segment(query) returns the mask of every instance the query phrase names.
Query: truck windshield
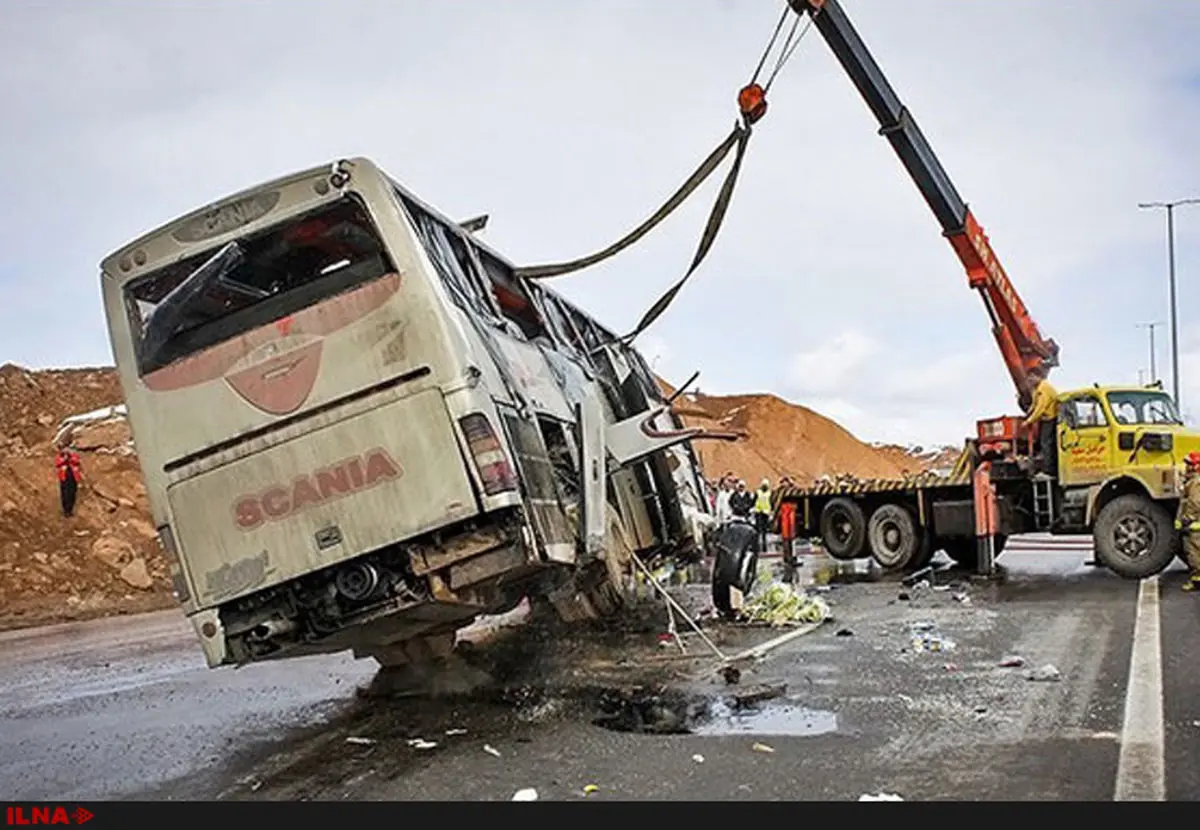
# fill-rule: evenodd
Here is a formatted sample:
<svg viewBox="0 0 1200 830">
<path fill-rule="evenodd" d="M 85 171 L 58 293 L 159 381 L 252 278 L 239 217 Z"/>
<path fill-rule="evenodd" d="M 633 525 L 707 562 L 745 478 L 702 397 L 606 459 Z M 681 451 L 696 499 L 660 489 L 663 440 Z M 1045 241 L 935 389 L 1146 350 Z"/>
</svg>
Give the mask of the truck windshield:
<svg viewBox="0 0 1200 830">
<path fill-rule="evenodd" d="M 1123 425 L 1157 425 L 1170 424 L 1177 425 L 1182 423 L 1169 396 L 1162 392 L 1110 392 L 1108 396 L 1109 404 L 1116 422 Z"/>
<path fill-rule="evenodd" d="M 127 284 L 124 291 L 140 374 L 147 374 L 191 354 L 288 315 L 328 297 L 390 273 L 394 268 L 364 206 L 352 195 L 274 227 L 180 261 Z"/>
</svg>

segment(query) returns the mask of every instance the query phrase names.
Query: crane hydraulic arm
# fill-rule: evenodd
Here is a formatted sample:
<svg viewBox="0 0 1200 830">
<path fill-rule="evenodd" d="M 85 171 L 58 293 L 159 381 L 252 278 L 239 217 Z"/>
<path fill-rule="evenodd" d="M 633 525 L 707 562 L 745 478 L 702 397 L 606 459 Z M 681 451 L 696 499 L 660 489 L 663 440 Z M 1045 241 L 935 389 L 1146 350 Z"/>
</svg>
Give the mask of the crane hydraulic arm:
<svg viewBox="0 0 1200 830">
<path fill-rule="evenodd" d="M 909 111 L 900 101 L 837 0 L 787 0 L 797 14 L 810 14 L 814 26 L 821 34 L 881 125 L 880 133 L 888 139 L 936 217 L 967 272 L 969 286 L 980 293 L 992 323 L 993 334 L 1016 388 L 1022 407 L 1027 403 L 1033 387 L 1031 372 L 1048 370 L 1058 365 L 1058 345 L 1051 339 L 1043 337 L 992 249 L 986 234 L 958 193 Z"/>
</svg>

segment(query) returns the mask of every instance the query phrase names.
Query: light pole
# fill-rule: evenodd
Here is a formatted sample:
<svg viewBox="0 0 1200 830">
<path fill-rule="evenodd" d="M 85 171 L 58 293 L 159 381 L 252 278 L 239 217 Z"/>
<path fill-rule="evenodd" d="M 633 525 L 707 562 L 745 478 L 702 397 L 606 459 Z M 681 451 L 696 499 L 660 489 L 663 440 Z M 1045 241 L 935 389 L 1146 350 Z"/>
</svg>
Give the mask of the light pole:
<svg viewBox="0 0 1200 830">
<path fill-rule="evenodd" d="M 1149 383 L 1152 384 L 1158 379 L 1156 365 L 1155 328 L 1163 324 L 1160 322 L 1150 322 L 1137 324 L 1139 328 L 1148 328 L 1149 336 L 1150 361 L 1149 365 L 1150 377 Z"/>
<path fill-rule="evenodd" d="M 1139 209 L 1153 209 L 1162 208 L 1166 210 L 1167 220 L 1170 309 L 1172 364 L 1172 391 L 1177 411 L 1181 411 L 1179 381 L 1178 337 L 1174 239 L 1174 210 L 1177 206 L 1200 204 L 1200 197 L 1166 202 L 1139 203 Z"/>
</svg>

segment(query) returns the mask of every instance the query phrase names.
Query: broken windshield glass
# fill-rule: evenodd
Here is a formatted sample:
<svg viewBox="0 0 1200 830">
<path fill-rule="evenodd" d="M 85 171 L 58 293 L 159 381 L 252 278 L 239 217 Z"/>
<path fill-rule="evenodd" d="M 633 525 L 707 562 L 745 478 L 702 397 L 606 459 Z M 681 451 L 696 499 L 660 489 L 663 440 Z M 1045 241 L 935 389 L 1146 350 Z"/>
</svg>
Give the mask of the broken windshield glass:
<svg viewBox="0 0 1200 830">
<path fill-rule="evenodd" d="M 146 374 L 194 353 L 294 313 L 317 302 L 393 272 L 395 268 L 367 212 L 358 198 L 350 195 L 324 207 L 163 268 L 125 285 L 125 298 L 141 374 Z"/>
<path fill-rule="evenodd" d="M 237 242 L 233 241 L 227 244 L 174 287 L 150 312 L 144 323 L 140 349 L 143 361 L 154 362 L 155 357 L 179 327 L 185 316 L 188 306 L 204 295 L 215 282 L 225 286 L 230 285 L 227 274 L 245 262 L 245 254 Z M 257 298 L 267 296 L 267 292 L 248 286 L 244 287 L 257 292 Z"/>
</svg>

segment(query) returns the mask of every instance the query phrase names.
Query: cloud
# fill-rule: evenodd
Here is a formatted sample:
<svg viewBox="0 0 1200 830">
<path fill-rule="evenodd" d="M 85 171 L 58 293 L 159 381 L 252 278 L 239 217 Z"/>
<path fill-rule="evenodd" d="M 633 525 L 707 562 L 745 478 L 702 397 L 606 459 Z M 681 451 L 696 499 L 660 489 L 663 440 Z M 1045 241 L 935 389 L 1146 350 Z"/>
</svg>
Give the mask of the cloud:
<svg viewBox="0 0 1200 830">
<path fill-rule="evenodd" d="M 649 215 L 731 128 L 735 96 L 776 20 L 777 7 L 715 0 L 604 0 L 430 3 L 419 0 L 342 0 L 335 18 L 318 5 L 269 0 L 251 4 L 134 4 L 128 0 L 94 0 L 86 4 L 9 4 L 0 67 L 0 107 L 7 117 L 0 148 L 9 165 L 0 246 L 0 358 L 36 366 L 102 363 L 110 359 L 96 272 L 100 258 L 137 235 L 212 200 L 288 172 L 359 152 L 374 158 L 422 197 L 452 216 L 492 215 L 487 240 L 522 265 L 578 256 L 604 246 Z M 1096 2 L 1017 0 L 1002 4 L 844 0 L 845 9 L 982 225 L 1035 318 L 1064 348 L 1056 386 L 1135 381 L 1147 361 L 1143 321 L 1168 319 L 1163 215 L 1136 210 L 1139 201 L 1200 195 L 1200 158 L 1193 149 L 1200 122 L 1200 4 L 1146 0 L 1134 17 L 1096 13 Z M 639 345 L 678 383 L 700 368 L 705 392 L 776 391 L 839 418 L 865 439 L 959 442 L 978 418 L 1014 410 L 1013 390 L 990 336 L 989 320 L 922 198 L 828 47 L 812 32 L 771 89 L 770 111 L 755 131 L 726 224 L 706 263 Z M 714 181 L 638 246 L 595 268 L 551 283 L 614 330 L 626 331 L 689 263 L 717 185 Z M 1178 211 L 1176 223 L 1181 325 L 1200 325 L 1200 210 Z M 1184 394 L 1200 406 L 1200 347 L 1186 346 Z"/>
<path fill-rule="evenodd" d="M 852 383 L 852 375 L 863 367 L 866 361 L 879 352 L 879 345 L 867 335 L 854 329 L 843 332 L 807 351 L 798 353 L 791 359 L 790 380 L 797 390 L 807 393 L 825 393 Z"/>
</svg>

